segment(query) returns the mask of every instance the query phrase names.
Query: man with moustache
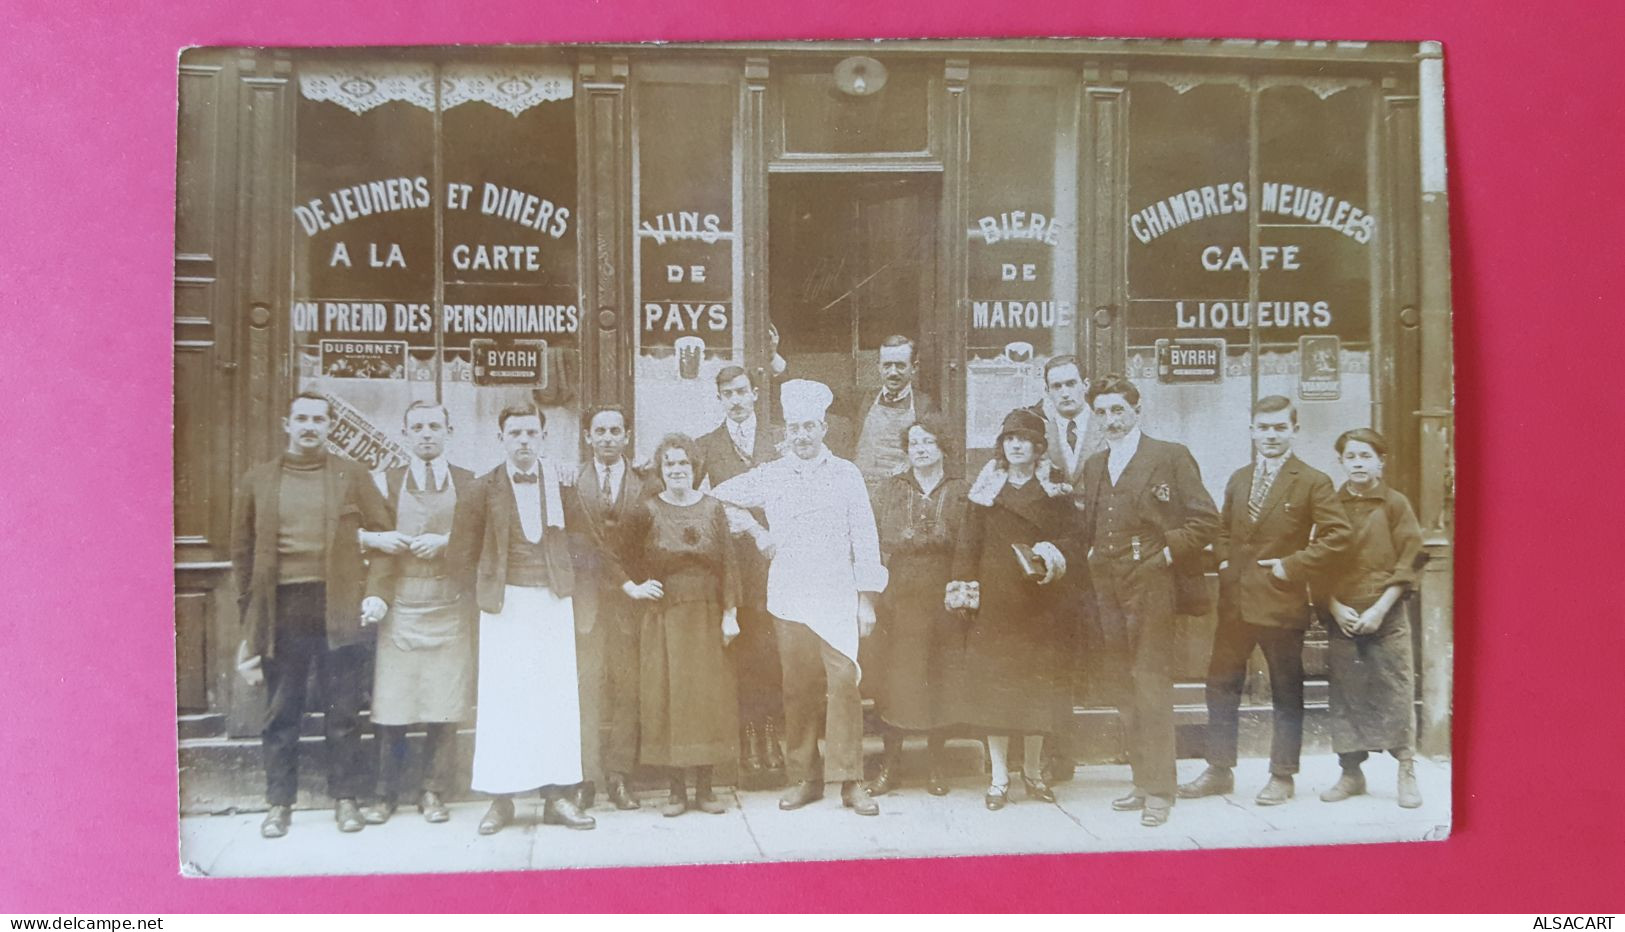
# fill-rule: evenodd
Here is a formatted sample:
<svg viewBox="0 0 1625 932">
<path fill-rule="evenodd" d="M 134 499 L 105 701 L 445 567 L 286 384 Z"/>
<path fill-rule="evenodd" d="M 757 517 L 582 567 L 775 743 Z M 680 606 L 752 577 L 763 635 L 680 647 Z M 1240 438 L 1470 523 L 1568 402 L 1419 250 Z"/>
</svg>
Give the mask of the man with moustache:
<svg viewBox="0 0 1625 932">
<path fill-rule="evenodd" d="M 931 398 L 913 386 L 918 371 L 916 342 L 906 336 L 892 335 L 884 339 L 879 349 L 878 366 L 882 387 L 875 396 L 865 401 L 859 413 L 859 432 L 853 460 L 871 488 L 907 465 L 907 457 L 901 438 L 904 430 L 921 415 L 934 410 Z"/>
<path fill-rule="evenodd" d="M 783 771 L 785 764 L 776 729 L 783 713 L 778 647 L 772 619 L 766 608 L 767 561 L 748 534 L 737 532 L 733 541 L 741 585 L 738 619 L 741 633 L 727 648 L 736 672 L 741 731 L 740 762 L 741 776 L 748 779 L 764 770 Z M 721 424 L 696 440 L 700 461 L 698 477 L 712 488 L 779 456 L 771 426 L 757 416 L 758 391 L 745 369 L 731 365 L 720 369 L 715 378 L 718 398 L 725 410 Z M 766 516 L 759 508 L 750 514 L 759 525 L 765 525 Z"/>
<path fill-rule="evenodd" d="M 504 407 L 497 419 L 506 462 L 471 484 L 465 509 L 452 524 L 451 563 L 456 572 L 473 576 L 479 616 L 477 694 L 472 789 L 495 797 L 477 829 L 481 835 L 496 833 L 515 819 L 514 795 L 538 788 L 545 801 L 542 822 L 582 830 L 595 828 L 595 820 L 583 813 L 574 799 L 583 780 L 581 695 L 577 662 L 577 614 L 591 618 L 595 592 L 577 582 L 578 567 L 591 559 L 592 547 L 576 499 L 553 466 L 538 460 L 546 437 L 545 415 L 530 403 Z"/>
<path fill-rule="evenodd" d="M 358 832 L 365 826 L 357 800 L 368 788 L 368 774 L 361 739 L 360 715 L 364 698 L 370 631 L 362 626 L 360 611 L 364 573 L 359 537 L 361 530 L 387 525 L 381 502 L 360 465 L 328 454 L 325 446 L 332 423 L 332 407 L 323 395 L 308 390 L 292 397 L 283 424 L 288 446 L 278 458 L 256 466 L 245 476 L 235 501 L 231 556 L 244 634 L 236 656 L 239 671 L 250 685 L 266 683 L 267 703 L 262 734 L 269 811 L 260 828 L 263 838 L 280 838 L 287 833 L 296 796 L 298 751 L 309 669 L 318 667 L 323 704 L 329 794 L 335 801 L 335 819 L 341 832 Z"/>
<path fill-rule="evenodd" d="M 376 552 L 370 562 L 366 597 L 361 606 L 364 623 L 379 624 L 371 716 L 379 749 L 378 801 L 361 809 L 368 824 L 382 824 L 392 817 L 405 786 L 408 727 L 423 726 L 423 776 L 414 796 L 419 812 L 431 823 L 444 823 L 451 815 L 442 798 L 453 790 L 457 755 L 457 727 L 468 717 L 473 698 L 473 629 L 478 620 L 473 600 L 465 597 L 466 581 L 453 572 L 446 555 L 461 492 L 469 489 L 475 478 L 468 470 L 449 464 L 444 454 L 452 429 L 445 406 L 420 399 L 404 411 L 402 435 L 411 454 L 407 464 L 375 474 L 374 479 L 393 519 L 393 530 L 363 533 L 363 543 Z"/>
<path fill-rule="evenodd" d="M 1254 405 L 1250 427 L 1256 462 L 1235 472 L 1226 486 L 1221 522 L 1214 547 L 1220 566 L 1219 620 L 1215 631 L 1206 691 L 1208 714 L 1206 753 L 1208 767 L 1199 777 L 1179 788 L 1180 797 L 1193 798 L 1232 793 L 1237 752 L 1238 711 L 1248 660 L 1256 646 L 1262 649 L 1269 670 L 1273 710 L 1270 779 L 1254 801 L 1261 806 L 1281 805 L 1293 796 L 1302 742 L 1303 700 L 1303 642 L 1309 619 L 1307 582 L 1338 559 L 1354 543 L 1354 532 L 1329 477 L 1299 460 L 1290 450 L 1299 426 L 1296 408 L 1290 399 L 1279 395 L 1260 398 Z"/>
<path fill-rule="evenodd" d="M 583 756 L 587 786 L 578 802 L 590 807 L 596 785 L 605 785 L 608 801 L 618 809 L 633 810 L 639 807 L 627 784 L 637 762 L 640 664 L 639 641 L 642 610 L 599 561 L 592 561 L 580 583 L 596 590 L 596 612 L 584 617 L 578 645 L 582 688 Z M 581 419 L 582 438 L 591 451 L 591 461 L 578 469 L 574 490 L 581 504 L 582 531 L 625 566 L 643 541 L 628 538 L 627 520 L 644 499 L 658 490 L 659 484 L 646 482 L 624 457 L 629 439 L 624 409 L 613 405 L 602 405 L 586 410 Z"/>
<path fill-rule="evenodd" d="M 791 454 L 756 467 L 713 488 L 713 495 L 724 503 L 765 512 L 770 528 L 767 608 L 775 619 L 784 688 L 788 769 L 793 785 L 778 803 L 782 810 L 799 809 L 823 797 L 826 781 L 840 781 L 842 805 L 864 816 L 879 815 L 879 806 L 862 791 L 862 711 L 857 660 L 859 640 L 874 629 L 874 598 L 886 586 L 887 572 L 881 561 L 875 518 L 861 473 L 852 463 L 834 456 L 825 445 L 826 413 L 833 396 L 828 387 L 805 379 L 785 382 L 781 394 Z M 821 722 L 825 737 L 825 755 L 821 760 L 817 746 Z"/>
<path fill-rule="evenodd" d="M 1101 633 L 1111 654 L 1128 659 L 1127 682 L 1119 675 L 1113 685 L 1128 737 L 1134 789 L 1111 804 L 1117 811 L 1141 811 L 1141 825 L 1154 828 L 1167 822 L 1176 792 L 1176 756 L 1171 671 L 1181 576 L 1201 576 L 1201 555 L 1218 528 L 1218 514 L 1202 482 L 1196 460 L 1183 445 L 1151 438 L 1140 431 L 1140 395 L 1135 384 L 1120 375 L 1107 375 L 1093 382 L 1084 397 L 1104 428 L 1107 448 L 1087 458 L 1076 494 L 1082 513 L 1082 533 L 1097 601 Z"/>
</svg>

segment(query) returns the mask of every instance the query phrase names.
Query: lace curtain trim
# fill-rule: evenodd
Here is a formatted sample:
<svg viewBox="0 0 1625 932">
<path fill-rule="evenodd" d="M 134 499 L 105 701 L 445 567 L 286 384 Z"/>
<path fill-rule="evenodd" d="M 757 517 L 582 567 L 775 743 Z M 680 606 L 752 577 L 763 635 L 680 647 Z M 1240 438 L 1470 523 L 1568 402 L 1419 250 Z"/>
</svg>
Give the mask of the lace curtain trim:
<svg viewBox="0 0 1625 932">
<path fill-rule="evenodd" d="M 302 96 L 311 100 L 334 103 L 359 115 L 388 102 L 405 102 L 432 112 L 435 105 L 434 66 L 416 63 L 312 63 L 301 66 L 299 81 Z M 516 116 L 544 102 L 568 99 L 573 96 L 573 82 L 568 66 L 447 65 L 441 69 L 440 102 L 445 110 L 476 100 Z"/>
</svg>

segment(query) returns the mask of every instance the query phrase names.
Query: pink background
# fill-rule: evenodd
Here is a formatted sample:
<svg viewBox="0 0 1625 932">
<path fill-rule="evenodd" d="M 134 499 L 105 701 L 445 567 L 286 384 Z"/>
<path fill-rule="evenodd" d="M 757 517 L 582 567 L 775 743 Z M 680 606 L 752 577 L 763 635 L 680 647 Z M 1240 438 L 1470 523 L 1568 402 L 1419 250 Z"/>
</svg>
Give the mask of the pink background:
<svg viewBox="0 0 1625 932">
<path fill-rule="evenodd" d="M 1619 911 L 1625 866 L 1625 679 L 1618 536 L 1622 418 L 1620 372 L 1622 269 L 1621 5 L 1561 0 L 1518 6 L 1397 0 L 1358 3 L 1236 2 L 1191 12 L 1174 3 L 837 2 L 784 4 L 682 0 L 502 5 L 494 9 L 418 0 L 347 13 L 331 2 L 209 3 L 138 11 L 113 4 L 27 0 L 5 4 L 6 53 L 0 57 L 0 205 L 0 320 L 9 354 L 0 376 L 6 407 L 0 504 L 5 610 L 0 617 L 0 910 L 104 912 L 575 909 L 1411 910 Z M 188 44 L 355 44 L 1024 34 L 1444 40 L 1446 52 L 1459 404 L 1456 834 L 1447 844 L 1273 850 L 282 881 L 184 880 L 177 875 L 171 546 L 171 267 L 177 49 Z"/>
</svg>

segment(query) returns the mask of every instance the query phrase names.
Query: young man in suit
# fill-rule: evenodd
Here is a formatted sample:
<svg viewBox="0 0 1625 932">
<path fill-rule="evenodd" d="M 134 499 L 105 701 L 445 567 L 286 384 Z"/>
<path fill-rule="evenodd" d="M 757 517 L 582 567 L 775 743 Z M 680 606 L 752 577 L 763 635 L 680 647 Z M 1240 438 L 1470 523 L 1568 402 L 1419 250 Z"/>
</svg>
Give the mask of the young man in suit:
<svg viewBox="0 0 1625 932">
<path fill-rule="evenodd" d="M 903 335 L 892 335 L 884 339 L 879 349 L 878 366 L 882 389 L 874 396 L 865 400 L 859 411 L 857 424 L 858 434 L 853 461 L 871 488 L 908 464 L 901 437 L 903 430 L 916 420 L 917 416 L 934 410 L 932 399 L 913 385 L 918 370 L 917 347 L 913 340 Z"/>
<path fill-rule="evenodd" d="M 505 407 L 497 418 L 506 461 L 470 485 L 467 504 L 452 526 L 451 561 L 454 571 L 473 577 L 479 611 L 477 696 L 472 789 L 495 797 L 478 830 L 480 834 L 494 834 L 515 819 L 514 795 L 538 788 L 545 800 L 542 822 L 582 830 L 596 827 L 574 801 L 583 779 L 581 698 L 576 647 L 578 616 L 591 617 L 595 593 L 576 579 L 581 565 L 591 560 L 593 550 L 573 488 L 562 485 L 556 468 L 539 460 L 546 434 L 545 415 L 531 404 Z"/>
<path fill-rule="evenodd" d="M 1233 792 L 1237 748 L 1238 712 L 1248 659 L 1256 646 L 1262 649 L 1269 669 L 1274 719 L 1269 781 L 1255 799 L 1258 805 L 1281 805 L 1293 796 L 1302 740 L 1303 700 L 1302 640 L 1310 619 L 1307 582 L 1353 543 L 1352 528 L 1329 477 L 1296 458 L 1290 451 L 1299 426 L 1295 405 L 1285 396 L 1266 396 L 1255 403 L 1250 424 L 1256 463 L 1235 471 L 1226 486 L 1221 523 L 1214 550 L 1221 566 L 1219 612 L 1207 681 L 1207 770 L 1179 790 L 1181 797 L 1194 798 Z"/>
<path fill-rule="evenodd" d="M 1086 386 L 1078 358 L 1067 353 L 1050 358 L 1043 367 L 1044 398 L 1031 409 L 1045 419 L 1047 453 L 1058 474 L 1064 476 L 1066 482 L 1076 487 L 1081 479 L 1083 466 L 1089 456 L 1103 448 L 1105 440 L 1098 421 L 1089 409 L 1085 399 Z"/>
<path fill-rule="evenodd" d="M 469 717 L 474 694 L 473 633 L 479 617 L 465 579 L 453 572 L 446 555 L 460 502 L 475 481 L 472 472 L 449 463 L 444 452 L 453 430 L 445 406 L 422 399 L 409 405 L 403 415 L 402 435 L 411 454 L 408 463 L 373 475 L 392 520 L 390 530 L 374 533 L 366 597 L 361 606 L 364 623 L 379 624 L 371 712 L 379 752 L 378 801 L 361 809 L 368 824 L 383 824 L 393 815 L 405 786 L 408 728 L 421 725 L 425 733 L 423 778 L 410 795 L 427 821 L 442 824 L 451 816 L 442 798 L 454 789 L 458 725 Z"/>
<path fill-rule="evenodd" d="M 342 832 L 360 831 L 365 824 L 356 799 L 367 791 L 369 777 L 361 741 L 360 714 L 364 699 L 370 632 L 362 626 L 360 611 L 364 573 L 360 536 L 362 530 L 386 525 L 382 504 L 361 466 L 326 453 L 326 442 L 332 423 L 332 409 L 325 396 L 305 391 L 292 398 L 283 425 L 289 442 L 280 457 L 254 467 L 244 478 L 235 501 L 232 558 L 243 628 L 237 666 L 250 685 L 266 683 L 267 705 L 262 733 L 269 811 L 260 829 L 263 838 L 280 838 L 287 833 L 297 789 L 297 756 L 309 668 L 319 667 L 323 700 L 329 793 L 335 799 L 335 818 Z"/>
<path fill-rule="evenodd" d="M 1199 571 L 1201 555 L 1217 530 L 1219 514 L 1202 482 L 1196 461 L 1185 446 L 1152 438 L 1140 431 L 1140 395 L 1135 384 L 1118 375 L 1106 375 L 1091 384 L 1085 398 L 1103 426 L 1108 448 L 1088 457 L 1076 495 L 1081 495 L 1082 531 L 1099 612 L 1099 624 L 1109 652 L 1129 660 L 1128 681 L 1113 683 L 1126 728 L 1134 783 L 1131 793 L 1111 803 L 1116 811 L 1141 811 L 1141 824 L 1152 828 L 1167 822 L 1176 791 L 1176 758 L 1171 671 L 1179 576 Z"/>
<path fill-rule="evenodd" d="M 779 652 L 772 620 L 766 609 L 767 561 L 748 534 L 736 533 L 733 543 L 741 580 L 741 603 L 737 612 L 741 633 L 727 648 L 736 670 L 741 731 L 741 776 L 747 779 L 764 771 L 783 771 L 785 764 L 776 729 L 783 714 Z M 697 476 L 712 488 L 779 456 L 771 426 L 757 415 L 758 391 L 744 368 L 727 365 L 716 374 L 717 393 L 724 410 L 721 423 L 696 441 L 701 462 Z M 759 509 L 751 513 L 757 523 L 765 525 L 765 514 Z"/>
<path fill-rule="evenodd" d="M 638 744 L 641 609 L 602 568 L 601 560 L 592 562 L 582 583 L 596 591 L 596 609 L 578 645 L 582 675 L 583 753 L 588 786 L 580 802 L 590 807 L 596 785 L 605 785 L 608 801 L 621 811 L 639 808 L 627 784 L 636 765 Z M 582 438 L 591 451 L 590 462 L 579 467 L 574 490 L 580 500 L 584 533 L 624 563 L 643 542 L 627 538 L 627 519 L 658 487 L 637 474 L 624 455 L 629 440 L 625 412 L 617 406 L 602 405 L 586 410 L 581 419 Z"/>
</svg>

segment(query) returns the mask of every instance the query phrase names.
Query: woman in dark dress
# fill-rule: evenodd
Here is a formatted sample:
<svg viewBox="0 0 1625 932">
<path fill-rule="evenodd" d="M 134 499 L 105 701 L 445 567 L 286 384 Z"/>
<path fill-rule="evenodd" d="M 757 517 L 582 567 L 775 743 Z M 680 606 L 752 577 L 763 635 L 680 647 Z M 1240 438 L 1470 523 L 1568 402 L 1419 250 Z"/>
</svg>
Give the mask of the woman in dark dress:
<svg viewBox="0 0 1625 932">
<path fill-rule="evenodd" d="M 865 647 L 864 684 L 884 725 L 884 757 L 879 774 L 868 788 L 871 796 L 883 795 L 898 786 L 900 755 L 905 734 L 922 732 L 928 735 L 928 792 L 938 796 L 948 792 L 939 768 L 943 740 L 944 704 L 963 643 L 963 624 L 944 607 L 944 590 L 950 579 L 955 542 L 962 528 L 968 487 L 964 480 L 946 475 L 947 433 L 943 420 L 928 413 L 903 430 L 902 440 L 909 464 L 875 488 L 876 516 L 882 555 L 891 579 L 879 605 L 877 626 Z"/>
<path fill-rule="evenodd" d="M 1322 801 L 1337 802 L 1367 792 L 1361 765 L 1372 751 L 1388 750 L 1398 761 L 1397 800 L 1400 807 L 1417 808 L 1422 802 L 1414 771 L 1414 673 L 1411 629 L 1403 599 L 1414 585 L 1423 556 L 1419 524 L 1406 497 L 1381 482 L 1387 445 L 1379 433 L 1365 428 L 1344 432 L 1334 444 L 1347 478 L 1338 495 L 1356 531 L 1355 544 L 1316 591 L 1316 602 L 1329 633 L 1331 739 L 1343 772 L 1338 782 L 1321 794 Z"/>
<path fill-rule="evenodd" d="M 1063 539 L 1073 507 L 1067 493 L 1050 478 L 1043 418 L 1020 408 L 1006 416 L 996 443 L 995 462 L 971 487 L 964 530 L 958 542 L 950 591 L 976 583 L 980 598 L 966 637 L 962 676 L 954 689 L 954 720 L 987 732 L 992 779 L 984 801 L 990 810 L 1002 809 L 1008 801 L 1010 735 L 1023 735 L 1022 780 L 1029 798 L 1052 802 L 1056 799 L 1041 777 L 1043 737 L 1057 731 L 1056 710 L 1062 707 L 1065 676 L 1062 628 L 1054 610 L 1060 587 L 1050 586 L 1066 566 L 1054 542 Z M 1029 548 L 1038 558 L 1025 567 L 1016 546 Z"/>
<path fill-rule="evenodd" d="M 627 594 L 650 605 L 642 621 L 640 648 L 640 763 L 670 770 L 670 798 L 661 811 L 670 818 L 689 809 L 685 771 L 693 771 L 694 808 L 716 815 L 726 809 L 712 789 L 712 768 L 738 757 L 738 724 L 734 674 L 723 647 L 737 635 L 738 582 L 727 523 L 721 502 L 694 489 L 697 455 L 694 441 L 681 434 L 664 437 L 653 457 L 666 489 L 643 504 L 629 529 L 629 539 L 645 542 L 622 587 Z"/>
</svg>

